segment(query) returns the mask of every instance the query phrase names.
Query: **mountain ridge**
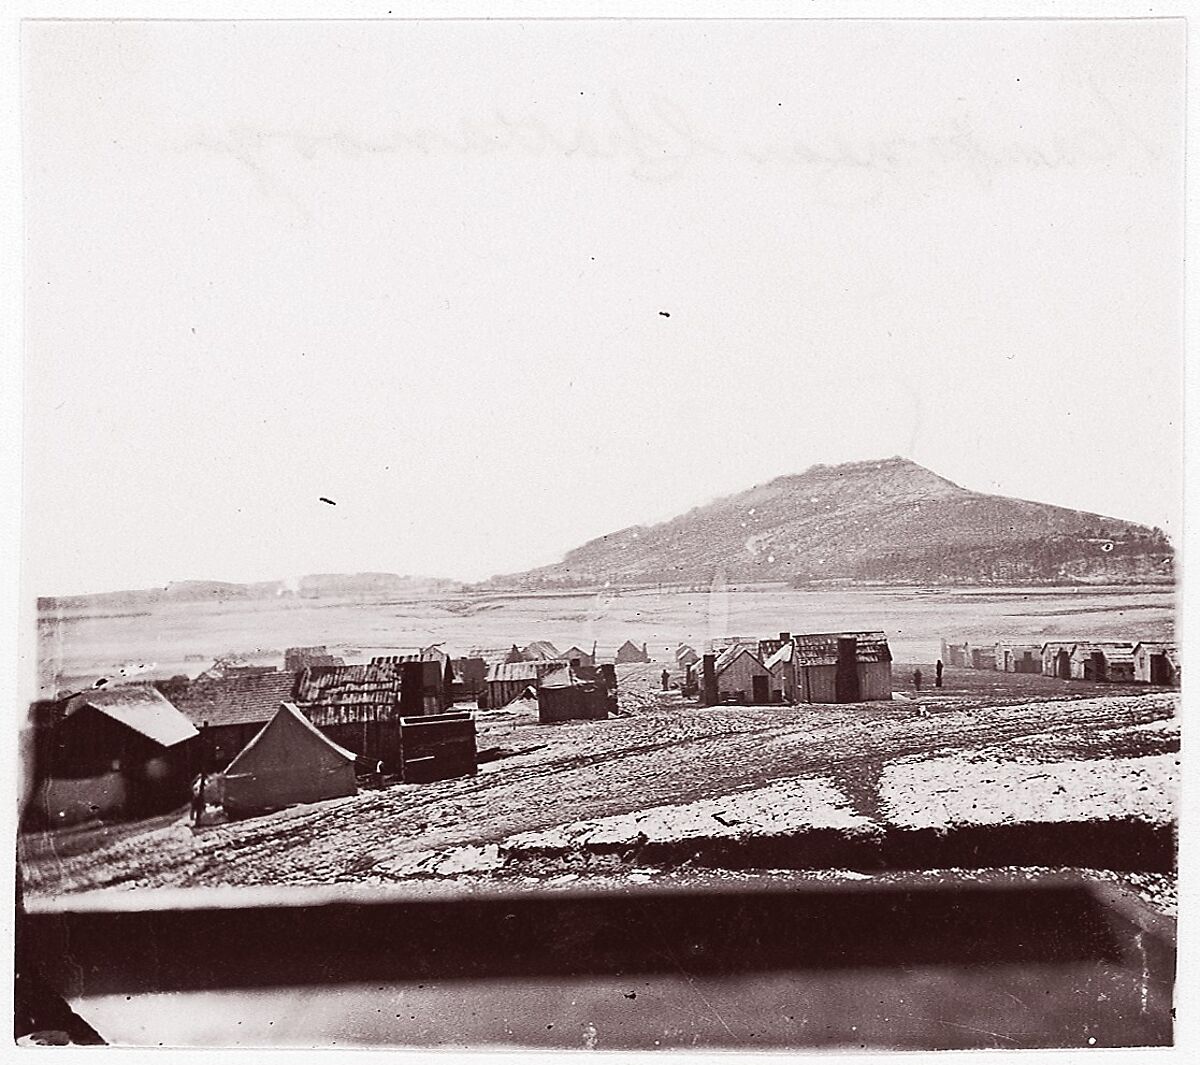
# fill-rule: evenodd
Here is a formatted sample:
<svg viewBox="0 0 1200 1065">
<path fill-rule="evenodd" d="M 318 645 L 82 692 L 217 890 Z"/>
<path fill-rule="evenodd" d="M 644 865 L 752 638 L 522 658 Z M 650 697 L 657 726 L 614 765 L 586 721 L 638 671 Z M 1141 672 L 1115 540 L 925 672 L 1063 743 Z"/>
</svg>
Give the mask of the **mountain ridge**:
<svg viewBox="0 0 1200 1065">
<path fill-rule="evenodd" d="M 1172 580 L 1174 551 L 1162 531 L 1104 515 L 967 489 L 901 456 L 833 465 L 819 464 L 717 499 L 657 524 L 631 526 L 593 539 L 566 553 L 559 563 L 493 578 L 490 586 L 565 587 L 619 583 L 694 583 L 720 576 L 731 581 L 788 581 L 794 584 L 847 583 L 1092 583 Z"/>
</svg>

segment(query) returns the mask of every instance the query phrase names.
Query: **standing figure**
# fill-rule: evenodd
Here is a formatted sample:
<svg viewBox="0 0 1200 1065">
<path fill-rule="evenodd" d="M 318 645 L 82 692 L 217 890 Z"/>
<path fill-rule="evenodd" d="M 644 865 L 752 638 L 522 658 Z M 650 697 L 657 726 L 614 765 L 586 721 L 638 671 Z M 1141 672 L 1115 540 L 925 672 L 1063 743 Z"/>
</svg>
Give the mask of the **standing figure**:
<svg viewBox="0 0 1200 1065">
<path fill-rule="evenodd" d="M 939 659 L 936 664 L 935 686 L 940 689 L 943 685 L 943 671 L 944 669 L 943 662 Z"/>
<path fill-rule="evenodd" d="M 670 675 L 669 670 L 664 668 L 661 674 L 662 691 L 667 691 L 669 688 Z"/>
<path fill-rule="evenodd" d="M 922 672 L 919 667 L 913 671 L 912 678 L 915 690 L 919 692 L 921 688 L 922 678 Z"/>
<path fill-rule="evenodd" d="M 206 782 L 204 774 L 201 774 L 194 787 L 190 811 L 190 821 L 193 826 L 199 826 L 206 808 L 204 792 Z"/>
</svg>

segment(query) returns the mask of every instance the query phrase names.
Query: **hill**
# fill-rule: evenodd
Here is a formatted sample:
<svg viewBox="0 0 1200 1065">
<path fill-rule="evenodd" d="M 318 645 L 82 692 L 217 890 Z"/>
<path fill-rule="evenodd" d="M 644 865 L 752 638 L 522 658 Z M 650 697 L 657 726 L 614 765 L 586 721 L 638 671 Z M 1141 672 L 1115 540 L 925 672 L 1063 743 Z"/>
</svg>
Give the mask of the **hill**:
<svg viewBox="0 0 1200 1065">
<path fill-rule="evenodd" d="M 1162 531 L 1096 514 L 968 490 L 903 457 L 892 459 L 813 467 L 801 474 L 785 476 L 697 508 L 659 525 L 635 526 L 597 538 L 569 552 L 561 563 L 494 579 L 494 585 L 524 588 L 585 586 L 605 584 L 708 582 L 721 575 L 729 582 L 788 581 L 797 585 L 828 583 L 1117 583 L 1173 580 L 1173 549 Z"/>
<path fill-rule="evenodd" d="M 281 598 L 378 600 L 392 596 L 439 594 L 457 589 L 461 584 L 450 580 L 399 575 L 391 573 L 359 573 L 355 574 L 312 574 L 290 581 L 273 581 L 242 583 L 207 580 L 184 580 L 171 582 L 164 587 L 38 598 L 38 608 L 41 612 L 103 609 L 123 611 L 170 603 L 226 602 L 232 600 L 272 600 Z"/>
</svg>

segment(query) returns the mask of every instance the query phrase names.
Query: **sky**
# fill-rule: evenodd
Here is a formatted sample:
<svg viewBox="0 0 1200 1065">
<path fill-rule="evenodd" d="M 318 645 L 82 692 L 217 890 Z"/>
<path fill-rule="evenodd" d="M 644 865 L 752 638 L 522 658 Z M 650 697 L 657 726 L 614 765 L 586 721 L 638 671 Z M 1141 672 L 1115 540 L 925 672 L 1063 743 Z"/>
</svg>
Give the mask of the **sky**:
<svg viewBox="0 0 1200 1065">
<path fill-rule="evenodd" d="M 25 271 L 23 582 L 32 595 L 72 594 L 194 578 L 250 580 L 368 569 L 473 580 L 554 561 L 583 541 L 632 524 L 649 523 L 808 465 L 903 455 L 966 487 L 1069 506 L 1182 532 L 1183 22 L 1143 21 L 685 22 L 26 23 L 22 30 Z"/>
</svg>

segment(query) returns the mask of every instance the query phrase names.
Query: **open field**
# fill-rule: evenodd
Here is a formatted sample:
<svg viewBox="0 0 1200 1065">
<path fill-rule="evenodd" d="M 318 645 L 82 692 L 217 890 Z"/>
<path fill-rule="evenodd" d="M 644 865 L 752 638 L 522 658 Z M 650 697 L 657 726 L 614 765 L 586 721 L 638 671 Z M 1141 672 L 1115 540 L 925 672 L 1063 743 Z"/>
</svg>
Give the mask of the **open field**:
<svg viewBox="0 0 1200 1065">
<path fill-rule="evenodd" d="M 536 595 L 463 595 L 389 602 L 297 599 L 168 604 L 129 613 L 80 612 L 39 617 L 40 683 L 49 690 L 87 686 L 98 676 L 118 676 L 122 666 L 154 678 L 201 671 L 216 655 L 236 651 L 259 663 L 279 663 L 287 646 L 323 644 L 351 659 L 443 641 L 452 653 L 546 639 L 561 647 L 598 645 L 601 654 L 610 654 L 626 639 L 647 643 L 651 656 L 667 662 L 676 644 L 735 634 L 768 635 L 782 629 L 794 632 L 879 629 L 887 633 L 896 659 L 931 663 L 937 656 L 940 639 L 1170 639 L 1174 632 L 1174 591 L 1162 585 L 1076 588 L 878 588 L 795 590 L 776 584 L 712 593 L 638 591 Z"/>
<path fill-rule="evenodd" d="M 454 878 L 562 883 L 589 876 L 634 883 L 701 871 L 789 870 L 799 875 L 885 875 L 892 869 L 1063 867 L 1098 869 L 1133 878 L 1161 901 L 1172 893 L 1178 756 L 1177 694 L 951 669 L 944 689 L 909 700 L 865 704 L 703 708 L 682 705 L 678 693 L 654 693 L 654 667 L 622 667 L 623 717 L 542 727 L 529 711 L 493 711 L 480 714 L 479 745 L 483 762 L 477 776 L 424 785 L 401 785 L 192 832 L 182 813 L 139 824 L 27 835 L 20 841 L 25 890 L 30 899 L 110 888 L 416 883 Z"/>
</svg>

